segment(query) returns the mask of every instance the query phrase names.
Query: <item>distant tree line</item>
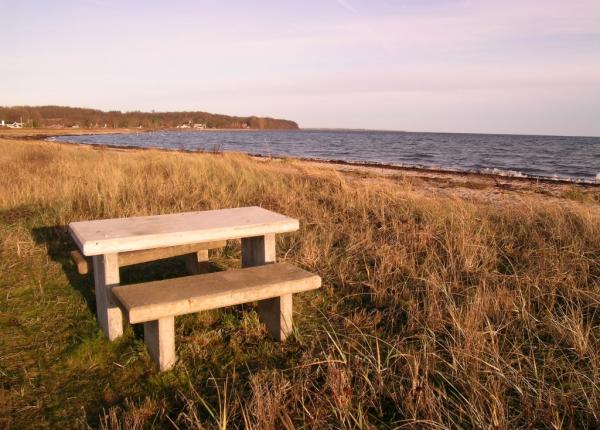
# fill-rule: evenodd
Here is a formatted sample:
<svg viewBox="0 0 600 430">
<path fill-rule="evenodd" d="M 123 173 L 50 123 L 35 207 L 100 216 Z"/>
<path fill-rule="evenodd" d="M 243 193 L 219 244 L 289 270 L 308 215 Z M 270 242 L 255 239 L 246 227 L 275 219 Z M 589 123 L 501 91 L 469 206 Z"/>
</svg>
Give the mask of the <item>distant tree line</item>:
<svg viewBox="0 0 600 430">
<path fill-rule="evenodd" d="M 0 119 L 7 123 L 18 122 L 23 122 L 24 127 L 41 128 L 51 127 L 112 128 L 133 128 L 138 127 L 154 129 L 186 126 L 203 125 L 207 128 L 222 128 L 241 129 L 245 128 L 260 129 L 298 129 L 298 124 L 294 121 L 255 116 L 245 117 L 231 116 L 198 111 L 166 112 L 151 112 L 131 111 L 127 112 L 115 111 L 105 111 L 94 109 L 57 106 L 16 106 L 6 107 L 0 106 Z"/>
</svg>

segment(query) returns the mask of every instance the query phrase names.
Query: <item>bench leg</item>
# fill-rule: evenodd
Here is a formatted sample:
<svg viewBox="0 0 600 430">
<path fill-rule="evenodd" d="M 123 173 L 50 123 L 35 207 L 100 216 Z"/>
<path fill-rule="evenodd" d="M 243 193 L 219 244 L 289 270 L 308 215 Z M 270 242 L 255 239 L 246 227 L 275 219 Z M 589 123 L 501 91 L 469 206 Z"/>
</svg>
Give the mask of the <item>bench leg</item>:
<svg viewBox="0 0 600 430">
<path fill-rule="evenodd" d="M 111 291 L 112 287 L 118 285 L 120 281 L 119 275 L 118 254 L 107 254 L 93 257 L 93 269 L 95 285 L 96 307 L 98 322 L 107 338 L 112 341 L 119 337 L 123 334 L 123 325 L 122 312 L 113 300 Z"/>
<path fill-rule="evenodd" d="M 90 269 L 88 261 L 78 250 L 70 251 L 70 255 L 77 268 L 78 273 L 81 275 L 85 275 L 89 273 Z"/>
<path fill-rule="evenodd" d="M 258 306 L 259 318 L 265 323 L 270 334 L 278 341 L 283 341 L 291 334 L 293 321 L 292 316 L 292 293 L 278 297 L 259 301 Z"/>
<path fill-rule="evenodd" d="M 258 306 L 259 317 L 266 325 L 269 332 L 276 340 L 281 341 L 285 340 L 292 330 L 292 295 L 288 294 L 280 297 L 259 301 Z M 276 262 L 275 234 L 268 235 L 246 238 L 242 239 L 242 267 L 249 267 L 262 265 Z"/>
<path fill-rule="evenodd" d="M 209 272 L 209 264 L 208 249 L 206 250 L 201 250 L 191 254 L 187 254 L 185 257 L 185 261 L 186 267 L 189 273 L 193 275 L 207 273 Z"/>
<path fill-rule="evenodd" d="M 148 349 L 151 358 L 158 364 L 160 371 L 170 370 L 174 365 L 176 360 L 175 343 L 174 317 L 168 317 L 144 323 L 144 341 Z"/>
</svg>

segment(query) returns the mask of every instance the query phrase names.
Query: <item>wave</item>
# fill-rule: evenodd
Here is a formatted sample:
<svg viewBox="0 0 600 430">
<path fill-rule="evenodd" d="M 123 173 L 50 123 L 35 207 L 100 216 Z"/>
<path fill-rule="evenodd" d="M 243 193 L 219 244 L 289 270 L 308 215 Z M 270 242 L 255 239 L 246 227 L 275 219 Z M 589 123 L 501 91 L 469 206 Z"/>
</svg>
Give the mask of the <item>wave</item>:
<svg viewBox="0 0 600 430">
<path fill-rule="evenodd" d="M 494 177 L 500 177 L 551 182 L 580 184 L 587 185 L 600 185 L 600 173 L 596 174 L 596 179 L 592 180 L 560 176 L 556 174 L 551 176 L 528 174 L 519 171 L 496 168 L 464 169 L 454 167 L 432 166 L 428 166 L 416 164 L 375 162 L 352 161 L 336 159 L 308 158 L 304 157 L 295 157 L 302 160 L 313 161 L 318 161 L 330 163 L 360 166 L 365 167 L 390 168 L 440 173 L 480 175 Z M 263 157 L 266 155 L 257 154 L 256 156 Z"/>
<path fill-rule="evenodd" d="M 520 178 L 528 178 L 529 176 L 522 172 L 514 170 L 507 170 L 495 168 L 484 168 L 482 169 L 475 169 L 475 172 L 488 175 L 499 176 L 511 177 Z"/>
</svg>

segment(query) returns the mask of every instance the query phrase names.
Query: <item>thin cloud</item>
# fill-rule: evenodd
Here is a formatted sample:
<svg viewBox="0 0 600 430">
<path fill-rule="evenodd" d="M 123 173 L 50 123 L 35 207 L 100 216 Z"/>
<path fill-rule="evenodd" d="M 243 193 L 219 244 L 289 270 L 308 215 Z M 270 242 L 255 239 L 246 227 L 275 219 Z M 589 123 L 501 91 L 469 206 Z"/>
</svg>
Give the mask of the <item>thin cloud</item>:
<svg viewBox="0 0 600 430">
<path fill-rule="evenodd" d="M 353 6 L 346 0 L 336 0 L 336 1 L 340 6 L 349 11 L 353 13 L 358 14 L 358 10 Z"/>
<path fill-rule="evenodd" d="M 104 7 L 108 6 L 109 5 L 107 1 L 99 0 L 84 0 L 84 3 L 95 6 Z"/>
</svg>

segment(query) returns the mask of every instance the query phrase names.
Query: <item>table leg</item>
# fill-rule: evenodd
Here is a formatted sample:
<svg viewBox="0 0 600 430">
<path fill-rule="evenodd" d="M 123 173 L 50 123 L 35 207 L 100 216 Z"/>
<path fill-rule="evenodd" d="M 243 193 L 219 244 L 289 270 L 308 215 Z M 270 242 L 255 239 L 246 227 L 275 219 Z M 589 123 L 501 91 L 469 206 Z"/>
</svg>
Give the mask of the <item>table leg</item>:
<svg viewBox="0 0 600 430">
<path fill-rule="evenodd" d="M 258 306 L 259 317 L 265 323 L 270 334 L 278 341 L 283 341 L 292 332 L 292 295 L 289 294 L 278 297 L 259 301 Z M 242 267 L 249 267 L 262 265 L 276 262 L 275 235 L 270 233 L 269 235 L 246 238 L 242 238 Z"/>
<path fill-rule="evenodd" d="M 123 329 L 122 312 L 114 302 L 112 296 L 111 291 L 112 287 L 118 285 L 120 281 L 119 272 L 119 265 L 118 254 L 107 254 L 93 257 L 93 269 L 95 285 L 96 307 L 98 321 L 104 333 L 107 337 L 111 341 L 119 337 L 123 334 Z"/>
<path fill-rule="evenodd" d="M 186 268 L 190 274 L 194 275 L 198 274 L 209 273 L 209 250 L 207 249 L 205 250 L 201 250 L 191 254 L 185 255 L 185 260 Z"/>
</svg>

